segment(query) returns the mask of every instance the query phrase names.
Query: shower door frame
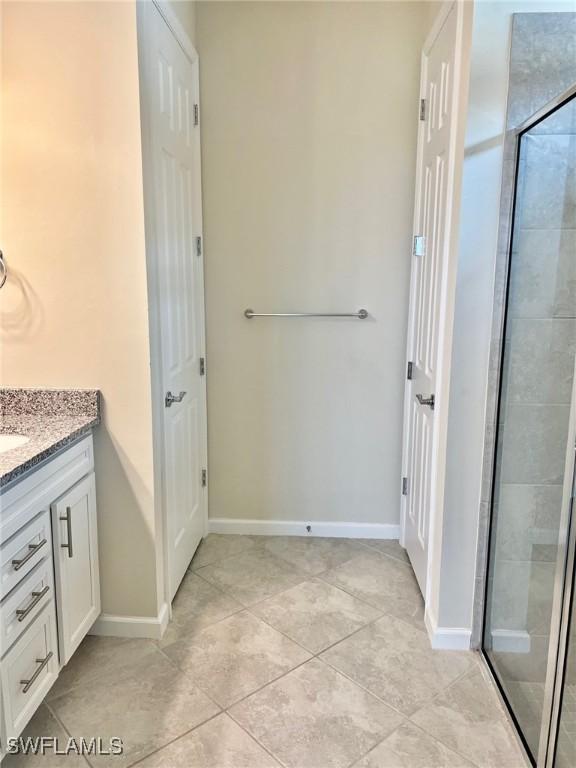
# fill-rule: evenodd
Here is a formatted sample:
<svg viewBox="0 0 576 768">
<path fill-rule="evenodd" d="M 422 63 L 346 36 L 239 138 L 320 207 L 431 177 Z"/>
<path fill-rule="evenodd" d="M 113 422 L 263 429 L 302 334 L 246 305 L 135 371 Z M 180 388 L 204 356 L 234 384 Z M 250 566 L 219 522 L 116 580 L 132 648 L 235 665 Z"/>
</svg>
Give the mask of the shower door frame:
<svg viewBox="0 0 576 768">
<path fill-rule="evenodd" d="M 576 503 L 574 499 L 576 480 L 576 360 L 570 413 L 558 547 L 552 604 L 550 635 L 541 730 L 536 760 L 532 759 L 531 752 L 510 702 L 484 646 L 484 636 L 487 618 L 490 555 L 494 522 L 495 481 L 499 454 L 497 443 L 500 425 L 500 409 L 502 393 L 502 373 L 506 348 L 505 338 L 508 316 L 512 251 L 514 236 L 521 140 L 524 134 L 576 97 L 576 82 L 515 128 L 507 132 L 504 150 L 505 156 L 507 147 L 513 155 L 513 166 L 509 174 L 514 181 L 507 236 L 505 289 L 500 315 L 501 326 L 494 437 L 495 441 L 491 459 L 491 497 L 485 554 L 481 633 L 479 650 L 515 728 L 525 754 L 537 768 L 553 768 L 559 720 L 561 709 L 572 596 L 575 585 L 574 569 L 576 553 Z"/>
</svg>

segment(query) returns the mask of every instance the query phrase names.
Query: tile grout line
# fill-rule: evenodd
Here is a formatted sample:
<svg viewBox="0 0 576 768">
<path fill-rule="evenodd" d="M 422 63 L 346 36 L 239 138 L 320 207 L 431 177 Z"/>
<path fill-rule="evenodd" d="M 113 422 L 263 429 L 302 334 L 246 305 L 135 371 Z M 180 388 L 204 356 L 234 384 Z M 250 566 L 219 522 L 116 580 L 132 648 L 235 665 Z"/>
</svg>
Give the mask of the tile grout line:
<svg viewBox="0 0 576 768">
<path fill-rule="evenodd" d="M 210 702 L 214 704 L 219 710 L 218 715 L 226 709 L 214 699 L 204 688 L 199 685 L 195 679 L 191 680 L 192 685 L 208 698 Z M 185 670 L 181 667 L 173 660 L 168 656 L 162 648 L 158 648 L 159 651 L 175 670 L 179 672 L 184 672 Z M 194 726 L 194 728 L 188 730 L 194 730 L 197 726 Z"/>
<path fill-rule="evenodd" d="M 194 686 L 207 697 L 212 704 L 217 707 L 218 712 L 211 716 L 179 735 L 175 737 L 157 749 L 139 758 L 134 762 L 130 762 L 126 763 L 125 768 L 129 768 L 172 743 L 188 733 L 203 725 L 218 716 L 224 712 L 224 708 L 220 705 L 204 690 L 194 682 Z M 153 646 L 162 656 L 176 671 L 180 672 L 181 670 L 172 659 L 170 659 L 158 645 Z M 47 702 L 46 703 L 50 710 L 69 736 L 71 736 L 70 732 L 61 719 L 57 715 Z M 92 768 L 97 768 L 88 760 L 87 756 L 83 756 L 86 761 Z M 61 695 L 66 695 L 75 688 Z"/>
<path fill-rule="evenodd" d="M 199 633 L 224 621 L 229 618 L 247 610 L 247 608 L 239 603 L 239 607 L 230 613 L 206 624 L 198 628 L 197 631 Z M 182 641 L 182 638 L 177 638 L 171 642 L 160 645 L 162 641 L 160 640 L 153 641 L 158 649 L 162 651 L 166 648 L 168 648 L 177 643 Z M 224 593 L 226 597 L 230 596 Z"/>
<path fill-rule="evenodd" d="M 74 738 L 68 729 L 63 721 L 53 709 L 48 702 L 44 699 L 43 703 L 47 708 L 50 713 L 63 730 L 68 736 L 70 738 Z M 82 758 L 87 765 L 93 768 L 92 764 L 85 755 L 81 755 Z"/>
<path fill-rule="evenodd" d="M 345 768 L 353 768 L 361 761 L 369 755 L 375 750 L 379 747 L 389 738 L 401 728 L 406 724 L 407 720 L 403 720 L 403 722 L 401 723 L 388 734 L 380 740 L 373 746 L 365 752 L 364 752 L 351 763 Z"/>
<path fill-rule="evenodd" d="M 235 706 L 251 696 L 259 692 L 264 688 L 271 684 L 276 682 L 310 661 L 314 658 L 310 651 L 299 646 L 301 648 L 311 655 L 306 659 L 275 677 L 271 678 L 270 680 L 228 705 L 223 705 L 216 701 L 195 679 L 192 683 L 203 693 L 220 709 L 220 713 L 224 712 L 228 713 L 229 709 Z M 166 656 L 163 650 L 159 649 L 176 669 L 183 671 L 173 660 Z M 199 726 L 195 726 L 193 730 Z"/>
<path fill-rule="evenodd" d="M 225 712 L 229 713 L 230 709 L 243 702 L 250 697 L 260 692 L 265 688 L 270 685 L 277 682 L 306 664 L 314 658 L 312 656 L 296 665 L 290 669 L 283 672 L 278 676 L 263 684 L 249 693 L 246 694 L 223 709 Z"/>
<path fill-rule="evenodd" d="M 268 536 L 261 536 L 253 538 L 261 538 L 262 542 L 254 542 L 254 546 L 241 551 L 232 555 L 220 558 L 212 563 L 199 567 L 202 568 L 212 565 L 216 565 L 243 555 L 254 550 L 264 553 L 280 560 L 291 568 L 300 573 L 307 573 L 288 560 L 277 554 L 266 549 L 265 543 L 267 539 L 272 538 Z M 190 565 L 187 570 L 191 570 Z M 302 537 L 293 537 L 297 539 Z M 228 534 L 220 534 L 224 536 Z"/>
<path fill-rule="evenodd" d="M 323 574 L 328 573 L 331 569 L 327 569 L 317 574 L 308 574 L 307 578 L 302 581 L 291 586 L 276 593 L 274 593 L 246 607 L 252 608 L 278 596 L 307 582 L 319 581 L 323 584 L 340 591 L 369 607 L 376 610 L 381 610 L 380 608 L 370 604 L 364 600 L 346 591 L 346 590 L 327 581 L 322 578 Z"/>
<path fill-rule="evenodd" d="M 311 659 L 307 659 L 291 669 L 283 673 L 278 677 L 271 680 L 226 707 L 219 704 L 207 694 L 208 693 L 195 682 L 194 685 L 203 693 L 218 707 L 219 711 L 210 717 L 179 735 L 154 751 L 143 756 L 133 763 L 128 764 L 125 768 L 131 768 L 152 755 L 162 750 L 185 736 L 189 735 L 208 722 L 221 715 L 225 715 L 231 718 L 241 729 L 245 733 L 277 761 L 281 766 L 286 767 L 272 752 L 265 747 L 236 720 L 230 711 L 230 709 L 251 696 L 259 692 L 272 683 L 276 682 L 301 666 L 307 663 Z M 170 659 L 169 660 L 174 666 L 178 666 Z"/>
<path fill-rule="evenodd" d="M 227 597 L 234 599 L 239 604 L 243 610 L 247 610 L 251 607 L 283 593 L 303 583 L 308 579 L 304 578 L 300 581 L 298 581 L 264 598 L 253 603 L 246 604 L 231 592 L 218 585 L 218 586 L 214 584 L 204 577 L 200 576 L 206 583 L 219 591 Z M 194 575 L 199 575 L 196 571 Z"/>
<path fill-rule="evenodd" d="M 367 689 L 360 685 L 357 681 L 353 680 L 345 674 L 331 666 L 317 655 L 312 658 L 317 660 L 322 663 L 332 671 L 341 676 L 360 689 L 369 696 L 385 706 L 401 717 L 400 724 L 364 753 L 356 756 L 345 768 L 351 768 L 371 751 L 377 747 L 398 729 L 407 722 L 409 722 L 409 718 L 405 715 Z M 233 715 L 230 711 L 226 710 L 226 713 L 245 731 L 252 736 Z M 248 698 L 266 688 L 268 683 L 256 691 L 246 696 L 242 701 Z M 271 682 L 278 682 L 281 678 L 286 676 L 297 669 L 297 667 Z M 285 765 L 274 753 L 267 750 L 281 765 Z M 301 667 L 313 659 L 309 659 L 298 666 Z M 261 744 L 254 735 L 254 740 Z M 236 701 L 236 704 L 241 703 Z"/>
<path fill-rule="evenodd" d="M 384 616 L 389 616 L 402 622 L 423 633 L 428 637 L 428 634 L 424 625 L 423 629 L 421 629 L 413 624 L 413 623 L 391 613 L 374 604 L 369 602 L 364 598 L 359 597 L 340 585 L 335 585 L 325 579 L 323 575 L 329 571 L 326 571 L 316 577 L 325 583 L 342 591 L 367 605 L 372 608 L 382 611 L 382 616 L 378 617 L 381 618 Z"/>
<path fill-rule="evenodd" d="M 296 645 L 301 649 L 310 655 L 308 660 L 315 657 L 316 654 L 296 640 L 295 640 L 284 632 L 271 624 L 264 618 L 254 613 L 250 608 L 246 608 L 246 611 L 254 618 L 261 622 L 274 631 L 281 635 L 285 638 L 290 642 Z"/>
<path fill-rule="evenodd" d="M 86 680 L 80 680 L 75 683 L 65 690 L 51 697 L 44 699 L 45 704 L 49 701 L 56 701 L 86 685 Z M 144 643 L 150 646 L 150 654 L 157 648 L 156 641 L 149 638 L 113 638 L 122 642 L 119 644 L 124 644 L 124 642 L 134 641 Z M 110 671 L 102 671 L 89 678 L 88 683 L 93 683 L 105 676 Z M 96 638 L 100 636 L 92 636 Z"/>
<path fill-rule="evenodd" d="M 373 623 L 383 618 L 385 614 L 382 614 L 374 618 L 369 620 L 364 624 L 325 647 L 317 651 L 313 651 L 288 635 L 273 625 L 265 618 L 251 612 L 254 617 L 260 620 L 268 626 L 288 639 L 310 654 L 310 658 L 316 658 L 340 643 L 348 639 L 369 626 Z"/>
<path fill-rule="evenodd" d="M 216 702 L 198 685 L 194 682 L 194 686 L 207 697 L 212 704 L 217 707 L 218 712 L 211 716 L 179 735 L 175 737 L 160 747 L 132 762 L 127 762 L 123 768 L 130 768 L 153 754 L 154 754 L 183 736 L 189 733 L 213 719 L 224 713 L 224 708 Z M 66 733 L 72 738 L 74 738 L 67 727 L 64 722 L 57 714 L 47 701 L 43 701 Z M 154 646 L 176 671 L 180 672 L 181 670 L 175 663 L 175 662 L 166 655 L 160 647 Z M 98 768 L 85 755 L 81 755 L 91 768 Z M 75 689 L 76 687 L 61 695 L 66 695 Z M 62 697 L 58 696 L 54 701 Z"/>
<path fill-rule="evenodd" d="M 251 614 L 265 623 L 273 629 L 286 637 L 312 655 L 313 659 L 321 654 L 354 635 L 387 615 L 381 608 L 371 605 L 341 588 L 320 579 L 321 583 L 343 593 L 344 594 L 379 612 L 379 615 L 366 621 L 362 626 L 358 627 L 327 646 L 318 651 L 314 651 L 308 648 L 272 624 L 264 617 L 254 613 L 252 609 L 270 599 L 277 597 L 290 589 L 300 586 L 308 581 L 312 581 L 319 578 L 315 576 L 301 583 L 281 592 L 270 596 L 246 608 Z"/>
<path fill-rule="evenodd" d="M 265 683 L 261 686 L 242 697 L 228 706 L 223 706 L 210 696 L 210 694 L 194 680 L 194 685 L 212 701 L 219 709 L 218 713 L 180 735 L 176 737 L 168 743 L 149 754 L 155 754 L 171 744 L 196 730 L 210 721 L 221 715 L 226 715 L 236 723 L 247 736 L 266 751 L 273 759 L 286 768 L 282 762 L 253 736 L 239 723 L 238 723 L 229 710 L 246 699 L 262 690 L 269 685 L 279 680 L 309 661 L 314 657 L 310 656 L 309 658 Z M 245 611 L 249 613 L 258 619 L 261 619 L 250 612 L 249 607 L 239 603 L 242 607 L 237 611 L 207 626 L 213 626 L 232 616 Z M 180 670 L 182 669 L 172 660 L 168 657 L 163 648 L 157 648 L 173 666 Z M 208 584 L 227 596 L 232 596 L 204 579 L 203 580 Z M 312 653 L 302 646 L 299 646 L 308 653 Z M 148 755 L 138 760 L 140 762 L 150 755 Z M 139 764 L 133 763 L 130 766 Z M 294 642 L 290 638 L 286 638 Z"/>
<path fill-rule="evenodd" d="M 478 660 L 476 658 L 474 662 L 475 666 L 473 669 L 469 669 L 461 673 L 440 691 L 439 691 L 430 699 L 428 703 L 423 705 L 416 710 L 410 718 L 426 706 L 427 706 L 463 680 L 466 677 L 473 674 L 474 672 L 479 670 Z M 477 653 L 475 650 L 471 652 L 475 657 Z M 447 651 L 450 653 L 453 651 Z"/>
<path fill-rule="evenodd" d="M 369 690 L 364 688 L 358 681 L 354 680 L 340 670 L 334 667 L 324 659 L 319 659 L 335 671 L 341 674 L 357 685 L 362 688 L 399 714 L 403 719 L 401 723 L 389 734 L 355 760 L 346 768 L 351 768 L 366 757 L 375 750 L 397 731 L 404 726 L 408 724 L 414 727 L 427 737 L 432 739 L 456 754 L 464 760 L 475 766 L 475 768 L 483 768 L 482 766 L 478 766 L 473 762 L 457 751 L 445 744 L 436 737 L 428 733 L 415 723 L 411 719 L 413 715 L 425 706 L 428 706 L 437 697 L 435 696 L 428 702 L 418 709 L 411 715 L 406 715 L 398 710 L 389 703 L 385 701 L 376 694 Z M 460 675 L 450 684 L 436 695 L 438 696 L 446 691 L 450 686 L 454 684 L 471 671 L 469 670 Z M 375 619 L 372 623 L 379 619 Z M 330 648 L 335 647 L 330 645 Z M 330 650 L 328 648 L 324 650 Z"/>
<path fill-rule="evenodd" d="M 413 721 L 413 717 L 426 707 L 430 706 L 435 700 L 443 695 L 459 683 L 466 677 L 473 674 L 475 670 L 469 670 L 460 675 L 445 688 L 439 692 L 427 703 L 420 707 L 408 718 L 410 722 L 430 737 L 436 739 L 439 743 L 455 752 L 478 768 L 485 768 L 485 766 L 479 765 L 469 758 L 467 758 L 458 751 L 444 741 L 439 736 L 430 733 Z M 482 673 L 480 664 L 477 658 L 476 663 L 476 670 L 480 672 L 483 678 L 492 691 L 493 687 L 492 681 L 486 679 Z M 504 721 L 508 728 L 509 724 L 500 709 L 498 701 L 499 719 Z M 517 768 L 525 768 L 524 763 Z M 479 656 L 478 652 L 474 651 L 475 655 Z"/>
<path fill-rule="evenodd" d="M 143 762 L 143 761 L 167 748 L 176 742 L 188 736 L 196 730 L 224 714 L 226 714 L 221 708 L 219 712 L 218 712 L 179 735 L 175 737 L 166 743 L 150 752 L 138 758 L 136 761 L 128 763 L 124 768 L 131 768 Z"/>
<path fill-rule="evenodd" d="M 226 560 L 228 560 L 244 554 L 249 551 L 259 549 L 259 545 L 253 544 L 252 546 L 248 546 L 231 555 L 227 555 L 205 563 L 201 565 L 197 565 L 195 571 L 193 567 L 194 557 L 198 551 L 197 549 L 185 572 L 189 572 L 196 573 L 198 569 L 213 566 Z M 199 547 L 202 545 L 200 543 Z"/>
<path fill-rule="evenodd" d="M 476 768 L 485 768 L 464 755 L 458 750 L 450 746 L 444 742 L 435 735 L 433 735 L 424 730 L 423 728 L 409 719 L 410 724 L 419 731 L 426 736 L 432 739 L 448 749 L 452 752 L 460 757 L 469 763 Z"/>
<path fill-rule="evenodd" d="M 398 710 L 380 697 L 362 686 L 356 681 L 349 678 L 347 674 L 335 668 L 335 672 L 339 672 L 357 685 L 362 688 L 392 709 L 403 717 L 403 722 L 389 734 L 380 741 L 373 747 L 361 756 L 358 760 L 362 759 L 379 746 L 396 731 L 404 725 L 409 724 L 416 728 L 422 733 L 448 749 L 469 763 L 477 768 L 486 768 L 477 764 L 443 741 L 436 734 L 432 734 L 428 732 L 412 720 L 413 716 L 426 707 L 433 703 L 436 698 L 444 694 L 450 688 L 469 674 L 471 674 L 471 670 L 462 673 L 451 683 L 436 694 L 427 702 L 418 707 L 411 715 L 406 715 Z M 324 663 L 333 668 L 329 663 L 322 659 Z"/>
<path fill-rule="evenodd" d="M 268 596 L 254 603 L 247 604 L 242 602 L 237 596 L 220 585 L 215 584 L 202 575 L 197 571 L 189 571 L 196 575 L 200 576 L 206 583 L 215 588 L 227 596 L 230 597 L 243 606 L 243 608 L 248 609 L 251 605 L 255 605 L 290 589 L 302 583 L 310 578 L 310 574 L 308 574 L 282 558 L 272 555 L 294 570 L 299 577 L 302 577 L 300 581 L 296 581 L 278 592 Z M 224 558 L 218 562 L 222 563 L 233 558 Z"/>
<path fill-rule="evenodd" d="M 256 738 L 256 736 L 249 732 L 234 716 L 230 711 L 226 711 L 226 715 L 253 741 L 261 748 L 266 751 L 266 753 L 270 755 L 274 761 L 278 763 L 282 768 L 290 768 L 286 764 L 267 747 Z"/>
<path fill-rule="evenodd" d="M 435 699 L 443 694 L 450 688 L 474 671 L 469 669 L 463 672 L 452 681 L 414 711 L 408 716 L 392 704 L 357 681 L 342 670 L 336 667 L 327 660 L 318 655 L 317 658 L 334 671 L 338 673 L 381 702 L 401 716 L 406 721 L 412 722 L 411 718 L 418 712 L 425 707 L 430 705 Z M 365 628 L 361 628 L 345 639 L 348 639 Z M 326 651 L 330 650 L 334 646 L 330 646 Z M 323 650 L 321 654 L 326 653 Z"/>
<path fill-rule="evenodd" d="M 318 660 L 331 670 L 349 681 L 382 704 L 383 704 L 401 717 L 404 721 L 408 720 L 410 716 L 408 716 L 400 711 L 397 707 L 384 700 L 378 695 L 371 691 L 363 685 L 349 676 L 347 673 L 335 667 L 323 658 L 317 657 Z"/>
<path fill-rule="evenodd" d="M 352 541 L 356 541 L 361 546 L 365 547 L 371 551 L 383 556 L 391 559 L 402 564 L 411 566 L 410 562 L 406 560 L 385 552 L 383 552 L 376 547 L 372 545 L 360 540 L 356 540 L 352 539 Z M 374 539 L 374 541 L 394 541 L 399 542 L 399 539 Z"/>
<path fill-rule="evenodd" d="M 338 640 L 331 644 L 314 655 L 314 657 L 319 657 L 323 654 L 332 649 L 339 644 L 345 640 L 349 640 L 350 639 L 357 634 L 386 616 L 384 613 L 379 616 L 373 619 L 368 622 L 363 626 L 358 628 L 345 637 Z"/>
</svg>

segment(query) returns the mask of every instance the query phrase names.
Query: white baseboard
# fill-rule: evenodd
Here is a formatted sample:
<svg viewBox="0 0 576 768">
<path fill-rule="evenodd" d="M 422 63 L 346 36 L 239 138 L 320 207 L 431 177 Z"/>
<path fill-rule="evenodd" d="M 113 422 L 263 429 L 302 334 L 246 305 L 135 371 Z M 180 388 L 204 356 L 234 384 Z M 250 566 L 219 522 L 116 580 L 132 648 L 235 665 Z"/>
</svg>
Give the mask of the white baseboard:
<svg viewBox="0 0 576 768">
<path fill-rule="evenodd" d="M 471 629 L 462 628 L 438 627 L 436 622 L 427 611 L 425 617 L 425 622 L 432 648 L 440 650 L 450 650 L 467 651 L 471 650 Z"/>
<path fill-rule="evenodd" d="M 531 637 L 527 631 L 522 630 L 495 629 L 491 631 L 492 647 L 493 651 L 513 653 L 529 653 L 531 648 Z"/>
<path fill-rule="evenodd" d="M 256 535 L 281 536 L 298 536 L 377 539 L 399 539 L 400 526 L 395 524 L 356 523 L 334 522 L 294 521 L 282 521 L 218 518 L 208 518 L 208 529 L 210 533 Z"/>
<path fill-rule="evenodd" d="M 168 604 L 164 602 L 157 617 L 122 616 L 107 614 L 101 614 L 92 627 L 89 634 L 93 635 L 113 637 L 146 638 L 160 640 L 168 624 L 169 618 Z"/>
</svg>

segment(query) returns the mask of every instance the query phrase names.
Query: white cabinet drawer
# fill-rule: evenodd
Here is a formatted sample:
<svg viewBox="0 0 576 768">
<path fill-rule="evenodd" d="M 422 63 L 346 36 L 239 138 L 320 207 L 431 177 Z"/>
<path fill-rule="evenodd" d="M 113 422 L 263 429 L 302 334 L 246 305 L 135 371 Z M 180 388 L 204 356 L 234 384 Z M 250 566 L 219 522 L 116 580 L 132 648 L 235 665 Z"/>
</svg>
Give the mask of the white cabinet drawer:
<svg viewBox="0 0 576 768">
<path fill-rule="evenodd" d="M 48 603 L 54 600 L 53 567 L 52 558 L 45 558 L 18 586 L 0 605 L 0 656 L 3 656 L 17 639 L 34 620 Z"/>
<path fill-rule="evenodd" d="M 51 503 L 93 469 L 94 465 L 92 436 L 88 435 L 44 462 L 36 468 L 0 492 L 0 543 L 3 543 L 43 510 L 48 509 Z"/>
<path fill-rule="evenodd" d="M 46 510 L 0 547 L 0 599 L 4 598 L 39 562 L 45 559 L 51 559 L 52 553 L 50 513 Z"/>
<path fill-rule="evenodd" d="M 57 678 L 58 672 L 56 621 L 53 600 L 42 612 L 2 660 L 2 691 L 5 710 L 5 738 L 18 737 Z"/>
</svg>

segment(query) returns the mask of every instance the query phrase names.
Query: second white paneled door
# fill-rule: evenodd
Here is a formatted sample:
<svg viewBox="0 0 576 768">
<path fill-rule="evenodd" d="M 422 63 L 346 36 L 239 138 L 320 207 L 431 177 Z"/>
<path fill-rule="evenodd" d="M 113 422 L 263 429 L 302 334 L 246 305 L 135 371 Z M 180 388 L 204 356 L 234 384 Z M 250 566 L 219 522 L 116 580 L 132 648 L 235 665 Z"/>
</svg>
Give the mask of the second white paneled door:
<svg viewBox="0 0 576 768">
<path fill-rule="evenodd" d="M 141 95 L 147 115 L 144 124 L 149 133 L 144 138 L 145 172 L 147 160 L 152 180 L 147 186 L 147 233 L 154 261 L 152 268 L 157 305 L 158 339 L 161 355 L 161 379 L 155 395 L 162 413 L 163 449 L 163 492 L 166 517 L 168 591 L 170 600 L 174 596 L 205 530 L 207 513 L 206 480 L 207 459 L 203 264 L 201 242 L 201 216 L 200 153 L 198 115 L 198 59 L 191 46 L 184 48 L 156 5 L 149 1 L 144 8 L 141 52 L 143 80 Z"/>
<path fill-rule="evenodd" d="M 442 468 L 438 423 L 438 406 L 445 409 L 446 403 L 439 400 L 440 377 L 443 373 L 446 326 L 449 321 L 450 219 L 454 145 L 456 140 L 453 113 L 455 106 L 456 59 L 458 27 L 458 4 L 454 3 L 437 32 L 423 52 L 421 92 L 422 96 L 415 206 L 415 230 L 408 338 L 408 369 L 406 390 L 403 459 L 403 532 L 404 542 L 422 592 L 426 597 L 430 520 L 434 507 L 437 484 Z"/>
</svg>

